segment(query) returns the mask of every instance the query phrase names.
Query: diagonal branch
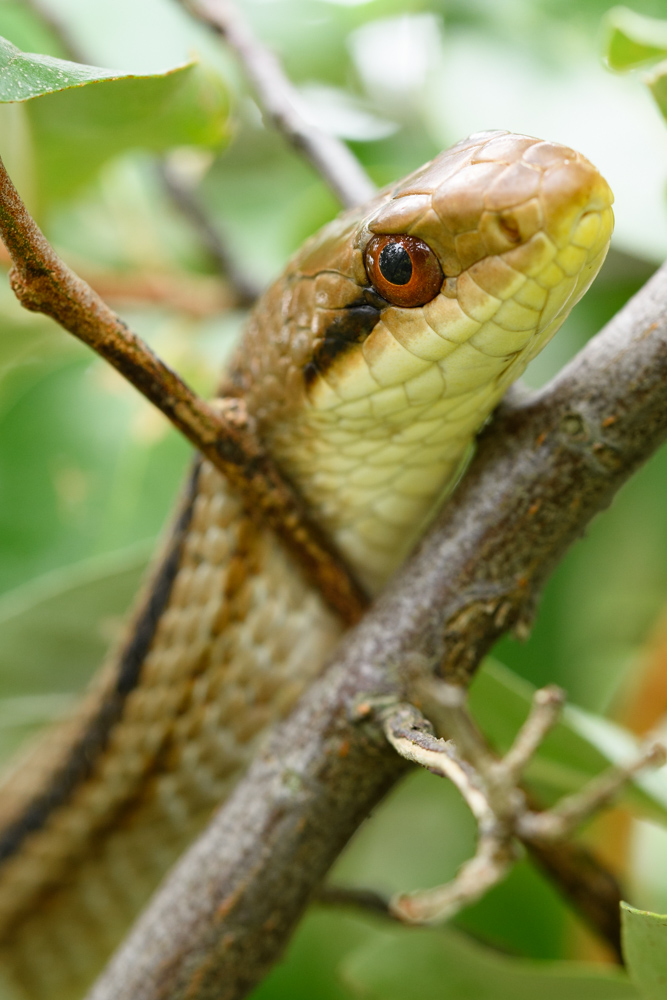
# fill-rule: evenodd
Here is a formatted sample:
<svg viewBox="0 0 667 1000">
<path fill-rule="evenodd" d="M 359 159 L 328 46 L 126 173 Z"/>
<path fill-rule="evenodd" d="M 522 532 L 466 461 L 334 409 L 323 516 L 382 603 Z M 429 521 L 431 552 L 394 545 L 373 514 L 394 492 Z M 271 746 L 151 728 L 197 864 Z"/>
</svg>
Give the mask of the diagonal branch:
<svg viewBox="0 0 667 1000">
<path fill-rule="evenodd" d="M 14 264 L 9 281 L 23 307 L 48 315 L 107 360 L 148 399 L 226 476 L 232 486 L 237 490 L 250 513 L 272 527 L 282 539 L 331 606 L 349 623 L 358 620 L 366 604 L 365 596 L 317 528 L 309 520 L 297 495 L 281 476 L 261 445 L 242 400 L 224 400 L 212 405 L 201 399 L 137 337 L 87 284 L 64 264 L 45 238 L 25 208 L 0 159 L 0 233 Z"/>
<path fill-rule="evenodd" d="M 388 745 L 369 705 L 378 697 L 404 700 L 415 680 L 442 671 L 448 680 L 467 685 L 480 659 L 499 636 L 513 627 L 526 630 L 546 578 L 595 515 L 608 506 L 616 492 L 667 437 L 667 265 L 663 267 L 545 390 L 502 408 L 483 437 L 465 480 L 402 572 L 343 643 L 326 673 L 307 693 L 208 828 L 173 871 L 91 993 L 89 1000 L 214 1000 L 223 982 L 226 1000 L 245 997 L 282 954 L 291 933 L 317 886 L 358 825 L 407 766 Z M 600 895 L 588 905 L 589 915 L 614 938 L 613 888 L 600 884 Z M 567 845 L 562 857 L 552 845 L 539 861 L 551 871 L 569 863 L 572 894 L 576 895 L 576 870 L 583 857 Z M 592 868 L 588 885 L 604 882 Z"/>
<path fill-rule="evenodd" d="M 229 0 L 180 0 L 192 15 L 208 25 L 223 38 L 235 52 L 241 62 L 258 104 L 265 117 L 314 168 L 345 207 L 353 207 L 371 198 L 375 192 L 374 185 L 356 158 L 339 139 L 306 122 L 298 110 L 301 100 L 298 93 L 286 76 L 275 55 L 256 38 L 240 13 Z"/>
</svg>

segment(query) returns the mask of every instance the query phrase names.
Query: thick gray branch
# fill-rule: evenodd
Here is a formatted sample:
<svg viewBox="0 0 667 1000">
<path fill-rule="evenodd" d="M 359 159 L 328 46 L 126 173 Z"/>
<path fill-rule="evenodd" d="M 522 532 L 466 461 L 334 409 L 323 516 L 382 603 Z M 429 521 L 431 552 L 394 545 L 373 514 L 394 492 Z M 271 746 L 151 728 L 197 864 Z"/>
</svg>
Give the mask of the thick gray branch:
<svg viewBox="0 0 667 1000">
<path fill-rule="evenodd" d="M 92 992 L 93 1000 L 231 1000 L 245 996 L 281 955 L 295 925 L 319 883 L 356 827 L 407 766 L 385 742 L 372 712 L 363 713 L 362 701 L 378 696 L 403 697 L 415 676 L 443 670 L 448 678 L 466 685 L 483 654 L 505 630 L 529 623 L 546 577 L 597 512 L 608 506 L 618 489 L 667 437 L 667 269 L 666 265 L 548 387 L 525 400 L 504 406 L 482 438 L 475 459 L 460 488 L 398 578 L 343 643 L 324 677 L 310 690 L 208 828 L 176 868 Z"/>
</svg>

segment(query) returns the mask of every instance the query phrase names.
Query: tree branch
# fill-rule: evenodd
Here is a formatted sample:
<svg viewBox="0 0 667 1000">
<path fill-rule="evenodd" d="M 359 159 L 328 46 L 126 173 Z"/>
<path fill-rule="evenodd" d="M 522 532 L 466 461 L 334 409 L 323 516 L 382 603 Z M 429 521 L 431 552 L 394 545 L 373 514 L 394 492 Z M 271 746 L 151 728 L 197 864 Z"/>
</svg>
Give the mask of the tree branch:
<svg viewBox="0 0 667 1000">
<path fill-rule="evenodd" d="M 350 624 L 359 619 L 367 602 L 364 594 L 316 527 L 309 520 L 295 491 L 285 482 L 259 442 L 242 400 L 225 400 L 210 405 L 200 398 L 137 337 L 86 283 L 66 266 L 53 250 L 25 208 L 0 159 L 0 233 L 15 265 L 10 273 L 11 286 L 24 308 L 48 315 L 107 360 L 167 416 L 172 423 L 225 475 L 252 515 L 275 530 L 332 607 Z"/>
<path fill-rule="evenodd" d="M 376 188 L 353 154 L 340 140 L 307 123 L 297 109 L 301 101 L 298 93 L 286 76 L 275 55 L 256 38 L 238 10 L 227 0 L 180 0 L 192 15 L 209 26 L 224 39 L 237 55 L 253 90 L 257 102 L 265 117 L 314 168 L 345 207 L 353 207 L 371 198 Z"/>
<path fill-rule="evenodd" d="M 91 1000 L 204 1000 L 243 998 L 281 955 L 293 929 L 316 888 L 354 830 L 408 765 L 392 751 L 370 706 L 377 697 L 405 699 L 416 679 L 440 672 L 466 686 L 482 656 L 502 633 L 513 627 L 525 632 L 546 578 L 593 517 L 607 506 L 628 477 L 667 438 L 667 265 L 663 267 L 546 389 L 502 408 L 483 436 L 467 476 L 402 572 L 343 643 L 326 673 L 307 693 L 207 829 L 173 871 L 91 993 Z M 602 925 L 610 916 L 605 904 L 614 897 L 604 886 L 598 899 L 589 902 L 589 913 Z M 541 862 L 560 864 L 551 847 Z"/>
</svg>

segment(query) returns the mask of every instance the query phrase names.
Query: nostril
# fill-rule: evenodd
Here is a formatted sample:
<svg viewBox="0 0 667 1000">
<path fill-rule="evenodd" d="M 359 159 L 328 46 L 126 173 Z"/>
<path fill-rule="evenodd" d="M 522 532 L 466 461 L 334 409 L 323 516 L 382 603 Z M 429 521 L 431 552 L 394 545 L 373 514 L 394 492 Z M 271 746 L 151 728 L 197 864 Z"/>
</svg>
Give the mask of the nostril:
<svg viewBox="0 0 667 1000">
<path fill-rule="evenodd" d="M 520 228 L 516 219 L 512 216 L 500 216 L 498 220 L 498 226 L 503 235 L 507 238 L 509 242 L 516 244 L 520 243 L 522 238 Z"/>
</svg>

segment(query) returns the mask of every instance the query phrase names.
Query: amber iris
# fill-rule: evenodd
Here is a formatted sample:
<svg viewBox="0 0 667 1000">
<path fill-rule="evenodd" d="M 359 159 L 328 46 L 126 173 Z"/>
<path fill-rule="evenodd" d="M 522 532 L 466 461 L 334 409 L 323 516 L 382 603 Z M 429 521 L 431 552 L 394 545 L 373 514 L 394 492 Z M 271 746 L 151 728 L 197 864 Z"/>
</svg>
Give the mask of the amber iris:
<svg viewBox="0 0 667 1000">
<path fill-rule="evenodd" d="M 424 241 L 409 235 L 378 235 L 372 238 L 366 249 L 364 258 L 366 270 L 369 280 L 384 299 L 396 306 L 413 307 L 425 304 L 437 295 L 444 279 L 443 273 L 436 255 Z"/>
</svg>

